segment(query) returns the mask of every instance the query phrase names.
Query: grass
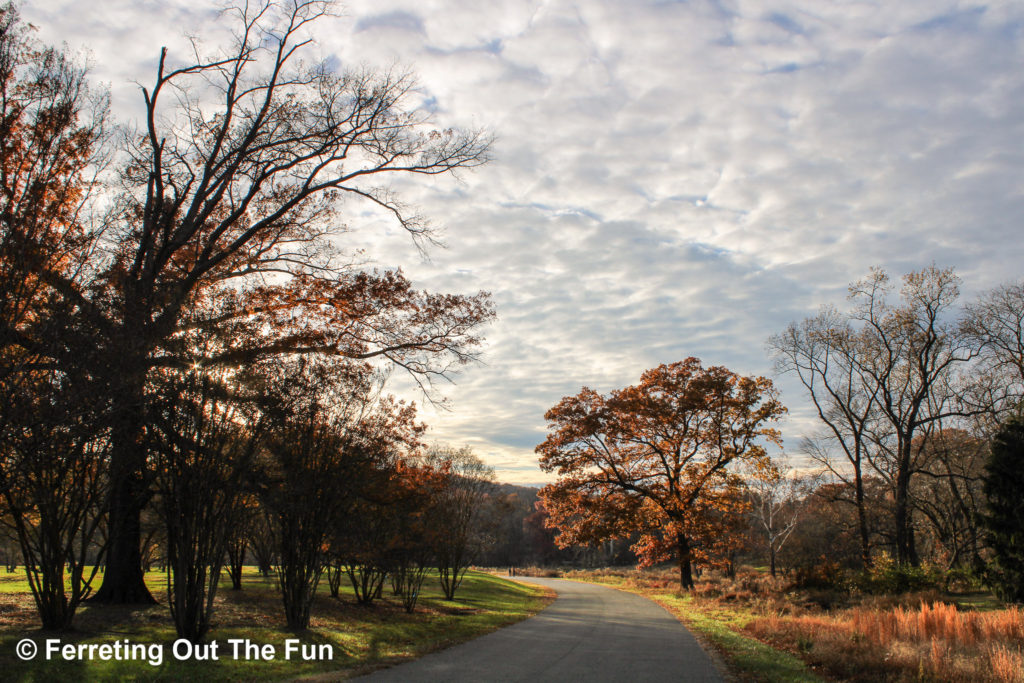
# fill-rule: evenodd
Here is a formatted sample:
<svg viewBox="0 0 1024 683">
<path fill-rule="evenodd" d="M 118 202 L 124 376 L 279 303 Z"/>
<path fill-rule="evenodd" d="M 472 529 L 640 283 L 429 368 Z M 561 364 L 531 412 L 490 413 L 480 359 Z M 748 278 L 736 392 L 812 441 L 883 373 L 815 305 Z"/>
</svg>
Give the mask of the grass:
<svg viewBox="0 0 1024 683">
<path fill-rule="evenodd" d="M 64 633 L 42 632 L 23 575 L 0 573 L 0 669 L 3 680 L 20 681 L 86 680 L 199 681 L 276 680 L 310 676 L 335 681 L 415 657 L 464 641 L 533 615 L 554 599 L 549 590 L 512 582 L 480 572 L 469 572 L 454 601 L 444 600 L 435 575 L 425 582 L 416 611 L 408 615 L 386 586 L 385 597 L 369 606 L 356 605 L 350 586 L 343 586 L 341 600 L 331 598 L 323 581 L 313 607 L 310 630 L 299 634 L 284 629 L 284 616 L 274 577 L 265 578 L 247 570 L 241 591 L 232 591 L 225 577 L 218 591 L 209 642 L 218 642 L 217 659 L 178 661 L 171 652 L 176 636 L 166 605 L 143 608 L 86 605 L 76 616 L 74 631 Z M 41 655 L 29 663 L 15 657 L 15 645 L 27 636 L 44 649 L 46 639 L 58 639 L 61 644 L 112 644 L 117 641 L 160 646 L 160 665 L 151 665 L 147 659 L 158 660 L 147 652 L 133 661 L 41 661 Z M 234 659 L 228 639 L 247 639 L 258 645 L 273 645 L 274 659 Z M 294 638 L 307 648 L 325 646 L 333 653 L 333 660 L 302 661 L 301 652 L 286 661 L 285 642 Z M 165 575 L 155 572 L 147 575 L 147 582 L 156 599 L 165 599 Z"/>
<path fill-rule="evenodd" d="M 752 622 L 750 630 L 764 640 L 789 648 L 797 645 L 805 651 L 805 658 L 816 663 L 840 680 L 859 681 L 896 680 L 903 681 L 919 680 L 1008 683 L 1024 683 L 1024 612 L 1018 608 L 988 611 L 961 611 L 954 603 L 932 602 L 913 607 L 878 609 L 860 607 L 842 610 L 831 614 L 788 616 L 769 615 Z"/>
<path fill-rule="evenodd" d="M 952 596 L 934 591 L 912 594 L 869 596 L 837 591 L 796 590 L 783 579 L 772 579 L 763 572 L 752 571 L 732 581 L 722 578 L 703 579 L 692 592 L 680 595 L 673 575 L 667 572 L 596 571 L 568 573 L 564 576 L 603 584 L 641 594 L 665 606 L 722 655 L 738 679 L 756 681 L 938 681 L 980 683 L 1024 683 L 1024 610 L 999 606 L 990 596 L 978 592 Z"/>
</svg>

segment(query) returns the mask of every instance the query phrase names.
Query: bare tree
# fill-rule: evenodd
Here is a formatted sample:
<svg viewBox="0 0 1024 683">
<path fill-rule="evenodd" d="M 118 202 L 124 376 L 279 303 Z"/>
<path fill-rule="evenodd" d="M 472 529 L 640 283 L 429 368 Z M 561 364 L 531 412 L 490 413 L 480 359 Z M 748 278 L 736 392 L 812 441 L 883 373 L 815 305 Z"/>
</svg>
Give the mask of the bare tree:
<svg viewBox="0 0 1024 683">
<path fill-rule="evenodd" d="M 444 475 L 446 480 L 439 493 L 435 505 L 435 519 L 440 528 L 435 533 L 436 545 L 434 550 L 443 592 L 447 600 L 452 600 L 468 569 L 481 549 L 483 542 L 478 524 L 482 511 L 484 499 L 494 488 L 494 471 L 475 455 L 469 447 L 455 448 L 435 445 L 426 453 L 426 463 L 431 469 Z"/>
<path fill-rule="evenodd" d="M 113 450 L 109 564 L 97 599 L 118 603 L 149 600 L 139 568 L 139 513 L 148 500 L 152 475 L 139 436 L 147 401 L 147 381 L 155 368 L 183 364 L 173 344 L 188 311 L 211 287 L 229 285 L 219 317 L 189 325 L 244 326 L 264 333 L 261 342 L 224 350 L 202 361 L 204 366 L 232 366 L 272 354 L 323 353 L 358 359 L 379 358 L 403 367 L 424 384 L 473 358 L 477 326 L 493 315 L 487 296 L 435 296 L 414 291 L 399 273 L 357 273 L 334 239 L 343 231 L 342 200 L 362 200 L 383 209 L 418 240 L 430 240 L 430 227 L 388 188 L 389 177 L 448 174 L 486 162 L 489 140 L 482 133 L 432 129 L 428 114 L 409 106 L 414 83 L 406 74 L 335 70 L 323 62 L 305 61 L 313 47 L 310 31 L 332 8 L 327 0 L 263 0 L 230 5 L 223 15 L 234 24 L 233 41 L 214 55 L 195 53 L 180 63 L 162 49 L 154 82 L 143 90 L 146 114 L 143 130 L 129 137 L 118 217 L 108 235 L 109 264 L 94 293 L 65 292 L 88 318 L 103 322 L 97 343 L 103 367 L 113 368 L 103 392 L 115 399 L 111 414 Z"/>
<path fill-rule="evenodd" d="M 768 343 L 769 351 L 774 355 L 777 372 L 795 374 L 807 391 L 827 434 L 824 438 L 806 443 L 808 454 L 841 480 L 852 485 L 857 513 L 861 560 L 865 567 L 871 566 L 870 535 L 865 500 L 864 479 L 872 421 L 876 419 L 876 387 L 866 380 L 860 371 L 858 357 L 864 353 L 866 340 L 853 329 L 848 320 L 834 308 L 825 307 L 818 315 L 790 325 L 782 334 L 772 336 Z M 843 454 L 838 463 L 833 455 L 835 448 Z"/>
<path fill-rule="evenodd" d="M 900 305 L 890 306 L 886 299 L 892 288 L 887 275 L 879 269 L 851 287 L 851 298 L 855 303 L 852 318 L 862 324 L 869 352 L 858 360 L 858 368 L 874 391 L 879 414 L 886 425 L 873 438 L 880 454 L 888 461 L 893 481 L 897 562 L 917 564 L 919 560 L 914 541 L 910 488 L 913 475 L 920 470 L 920 453 L 932 430 L 949 418 L 966 416 L 973 412 L 958 401 L 962 391 L 957 373 L 961 366 L 977 357 L 977 347 L 961 334 L 957 321 L 950 319 L 950 313 L 959 296 L 958 279 L 951 269 L 944 270 L 932 266 L 905 276 Z"/>
<path fill-rule="evenodd" d="M 750 515 L 753 519 L 756 532 L 762 537 L 768 550 L 770 575 L 776 577 L 777 556 L 796 527 L 808 497 L 820 482 L 820 477 L 813 475 L 797 476 L 783 458 L 776 458 L 771 469 L 766 471 L 755 471 L 747 481 L 747 497 L 750 504 Z"/>
<path fill-rule="evenodd" d="M 958 279 L 952 271 L 931 266 L 904 276 L 900 302 L 894 306 L 887 299 L 894 289 L 887 274 L 878 269 L 849 288 L 853 309 L 843 315 L 830 310 L 770 341 L 783 370 L 795 370 L 810 393 L 831 436 L 853 466 L 855 483 L 860 482 L 865 462 L 891 485 L 893 494 L 896 556 L 901 565 L 920 561 L 915 547 L 911 483 L 922 466 L 921 454 L 931 433 L 950 418 L 965 418 L 980 411 L 963 402 L 966 383 L 960 372 L 978 355 L 977 346 L 951 314 L 959 296 Z M 868 563 L 866 516 L 863 511 L 863 486 L 857 483 L 857 497 L 860 513 L 862 553 Z M 839 370 L 830 375 L 830 364 Z"/>
</svg>

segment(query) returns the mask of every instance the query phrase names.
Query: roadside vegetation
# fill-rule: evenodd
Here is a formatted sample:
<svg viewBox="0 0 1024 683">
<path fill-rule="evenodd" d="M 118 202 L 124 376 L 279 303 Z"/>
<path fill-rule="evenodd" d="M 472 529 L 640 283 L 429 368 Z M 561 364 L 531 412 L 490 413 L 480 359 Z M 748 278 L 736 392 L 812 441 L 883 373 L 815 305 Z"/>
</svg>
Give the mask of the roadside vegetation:
<svg viewBox="0 0 1024 683">
<path fill-rule="evenodd" d="M 526 569 L 521 572 L 592 582 L 643 595 L 663 605 L 724 658 L 731 672 L 743 681 L 962 681 L 1016 683 L 1024 682 L 1024 611 L 1017 606 L 1003 606 L 987 591 L 962 583 L 944 590 L 940 579 L 905 593 L 873 593 L 863 588 L 873 580 L 879 585 L 894 563 L 865 575 L 845 575 L 830 585 L 805 581 L 796 574 L 773 578 L 762 569 L 743 568 L 733 579 L 720 575 L 700 577 L 693 590 L 680 593 L 674 571 L 666 569 L 638 570 L 595 569 L 583 570 Z"/>
<path fill-rule="evenodd" d="M 705 367 L 695 357 L 642 372 L 639 383 L 602 394 L 586 387 L 549 408 L 547 439 L 537 447 L 542 469 L 558 477 L 538 493 L 547 539 L 546 564 L 590 568 L 565 575 L 642 593 L 665 605 L 722 652 L 741 676 L 752 680 L 935 681 L 1024 681 L 1024 507 L 1024 283 L 1008 283 L 961 304 L 960 279 L 953 270 L 932 265 L 904 275 L 899 284 L 878 268 L 850 286 L 846 306 L 831 305 L 766 340 L 777 373 L 799 381 L 817 416 L 817 430 L 805 431 L 793 459 L 783 453 L 778 421 L 785 412 L 771 379 L 738 375 L 720 366 Z M 595 568 L 628 565 L 639 568 L 622 574 Z"/>
<path fill-rule="evenodd" d="M 76 617 L 76 630 L 57 634 L 38 630 L 40 624 L 23 573 L 0 573 L 0 666 L 5 680 L 130 680 L 173 681 L 279 680 L 331 672 L 331 676 L 347 677 L 410 659 L 470 639 L 536 614 L 553 599 L 551 592 L 475 571 L 467 573 L 455 600 L 445 600 L 436 571 L 426 577 L 416 612 L 407 613 L 402 598 L 387 588 L 372 605 L 359 604 L 350 585 L 340 586 L 338 599 L 331 599 L 324 584 L 312 610 L 309 630 L 299 633 L 284 628 L 284 612 L 275 576 L 263 577 L 247 566 L 243 575 L 243 590 L 218 592 L 214 622 L 207 641 L 218 641 L 221 655 L 218 661 L 177 661 L 172 655 L 170 645 L 178 637 L 166 606 L 117 606 L 88 604 Z M 42 644 L 46 638 L 59 637 L 62 643 L 105 643 L 127 639 L 134 643 L 159 643 L 164 646 L 161 666 L 151 666 L 147 661 L 23 662 L 14 656 L 16 642 L 27 636 Z M 278 655 L 270 661 L 235 661 L 225 653 L 227 639 L 249 639 L 256 644 L 274 644 Z M 303 645 L 331 645 L 333 661 L 283 660 L 283 643 L 297 637 Z M 166 577 L 159 571 L 145 574 L 150 591 L 162 599 L 166 592 Z"/>
</svg>

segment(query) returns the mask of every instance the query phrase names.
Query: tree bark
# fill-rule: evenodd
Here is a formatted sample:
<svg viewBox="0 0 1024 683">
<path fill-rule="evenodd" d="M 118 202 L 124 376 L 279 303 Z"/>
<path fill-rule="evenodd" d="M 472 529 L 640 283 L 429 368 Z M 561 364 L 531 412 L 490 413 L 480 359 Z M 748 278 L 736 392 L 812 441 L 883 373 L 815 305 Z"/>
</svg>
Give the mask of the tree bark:
<svg viewBox="0 0 1024 683">
<path fill-rule="evenodd" d="M 870 551 L 870 541 L 869 530 L 867 520 L 867 513 L 865 507 L 863 482 L 858 461 L 855 473 L 855 500 L 857 509 L 861 556 L 862 563 L 865 570 L 869 569 L 872 565 L 872 561 Z"/>
<path fill-rule="evenodd" d="M 143 496 L 139 490 L 139 480 L 137 476 L 124 475 L 116 478 L 112 486 L 109 516 L 109 544 L 103 582 L 91 600 L 98 603 L 117 604 L 157 604 L 146 585 L 142 566 L 141 545 L 141 517 Z"/>
<path fill-rule="evenodd" d="M 145 583 L 141 549 L 142 545 L 141 514 L 149 499 L 148 485 L 146 481 L 146 455 L 142 440 L 142 432 L 145 416 L 144 408 L 146 367 L 145 356 L 124 354 L 109 364 L 111 374 L 110 383 L 112 399 L 119 404 L 114 406 L 111 459 L 111 485 L 108 521 L 108 546 L 103 583 L 91 600 L 99 603 L 116 604 L 157 604 Z M 125 338 L 138 340 L 142 335 L 133 335 Z M 118 375 L 118 366 L 124 370 Z"/>
<path fill-rule="evenodd" d="M 247 546 L 247 541 L 244 538 L 231 540 L 228 544 L 228 570 L 232 585 L 232 590 L 242 590 L 242 575 L 244 568 L 244 562 Z"/>
<path fill-rule="evenodd" d="M 896 478 L 894 519 L 895 525 L 897 563 L 901 565 L 911 565 L 916 566 L 919 562 L 914 545 L 913 532 L 911 524 L 911 513 L 909 503 L 910 463 L 910 442 L 907 438 L 906 443 L 899 448 L 899 465 Z"/>
<path fill-rule="evenodd" d="M 678 534 L 677 538 L 680 584 L 680 590 L 693 590 L 694 584 L 692 574 L 691 551 L 688 539 L 684 534 Z"/>
</svg>

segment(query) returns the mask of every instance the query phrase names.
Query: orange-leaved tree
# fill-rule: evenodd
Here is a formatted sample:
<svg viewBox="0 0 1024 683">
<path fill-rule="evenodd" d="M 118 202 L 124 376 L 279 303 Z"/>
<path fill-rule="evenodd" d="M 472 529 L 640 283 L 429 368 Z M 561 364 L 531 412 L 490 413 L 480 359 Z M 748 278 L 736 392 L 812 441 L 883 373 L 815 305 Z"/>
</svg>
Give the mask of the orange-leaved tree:
<svg viewBox="0 0 1024 683">
<path fill-rule="evenodd" d="M 72 55 L 38 42 L 12 2 L 0 5 L 0 502 L 0 524 L 9 525 L 19 545 L 27 579 L 44 629 L 68 629 L 80 603 L 89 593 L 99 560 L 96 546 L 104 522 L 100 506 L 107 496 L 106 434 L 96 417 L 103 404 L 85 384 L 86 373 L 58 367 L 54 359 L 90 357 L 91 345 L 81 343 L 90 325 L 62 300 L 59 287 L 84 280 L 96 240 L 84 227 L 84 207 L 97 186 L 96 177 L 105 160 L 107 93 L 89 89 L 85 66 Z"/>
<path fill-rule="evenodd" d="M 731 519 L 743 506 L 741 477 L 729 469 L 732 463 L 743 462 L 752 467 L 771 467 L 766 444 L 782 444 L 778 430 L 767 426 L 785 412 L 771 381 L 762 377 L 742 377 L 721 366 L 705 367 L 693 357 L 644 372 L 638 384 L 603 395 L 589 388 L 565 398 L 546 413 L 550 435 L 537 448 L 542 470 L 558 474 L 558 481 L 543 488 L 539 494 L 550 516 L 548 525 L 559 530 L 557 541 L 561 547 L 642 533 L 643 537 L 635 548 L 647 562 L 659 560 L 670 547 L 678 559 L 681 588 L 693 588 L 691 563 L 706 556 L 712 540 L 731 525 Z"/>
</svg>

